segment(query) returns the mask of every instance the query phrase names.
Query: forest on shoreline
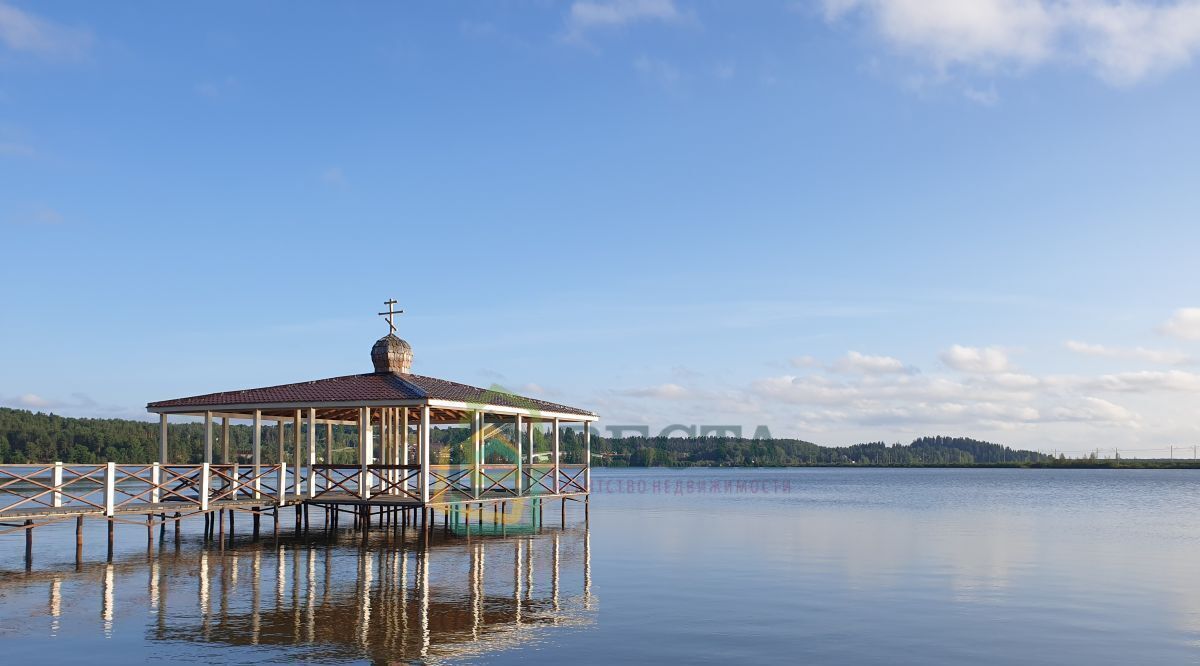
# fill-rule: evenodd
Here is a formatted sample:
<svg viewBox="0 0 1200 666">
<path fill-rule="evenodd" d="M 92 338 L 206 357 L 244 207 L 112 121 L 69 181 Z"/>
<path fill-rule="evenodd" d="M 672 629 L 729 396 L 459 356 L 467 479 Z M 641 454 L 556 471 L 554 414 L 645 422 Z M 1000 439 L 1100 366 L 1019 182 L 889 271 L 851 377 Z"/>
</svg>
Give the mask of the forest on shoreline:
<svg viewBox="0 0 1200 666">
<path fill-rule="evenodd" d="M 756 439 L 725 437 L 632 437 L 608 438 L 593 434 L 591 443 L 594 467 L 752 467 L 819 466 L 922 467 L 1136 467 L 1198 467 L 1194 460 L 1070 459 L 962 437 L 923 437 L 906 444 L 866 443 L 840 447 L 821 446 L 804 440 L 782 438 Z M 76 418 L 0 407 L 0 463 L 13 464 L 61 461 L 71 463 L 149 463 L 157 459 L 159 428 L 157 423 L 125 419 Z M 203 460 L 204 426 L 200 423 L 170 424 L 171 460 L 177 463 L 197 463 Z M 469 431 L 464 426 L 433 430 L 434 448 L 443 463 L 462 463 Z M 334 440 L 334 462 L 353 464 L 357 459 L 355 427 L 336 428 Z M 563 463 L 582 463 L 584 455 L 581 431 L 563 427 L 560 438 Z M 253 430 L 247 425 L 233 425 L 230 429 L 231 446 L 244 458 L 249 450 Z M 278 427 L 263 426 L 263 460 L 276 460 L 278 453 Z M 501 440 L 489 440 L 488 463 L 511 462 L 512 449 Z M 535 448 L 540 453 L 549 450 L 549 433 L 535 433 Z M 284 435 L 285 451 L 291 438 L 290 431 Z"/>
</svg>

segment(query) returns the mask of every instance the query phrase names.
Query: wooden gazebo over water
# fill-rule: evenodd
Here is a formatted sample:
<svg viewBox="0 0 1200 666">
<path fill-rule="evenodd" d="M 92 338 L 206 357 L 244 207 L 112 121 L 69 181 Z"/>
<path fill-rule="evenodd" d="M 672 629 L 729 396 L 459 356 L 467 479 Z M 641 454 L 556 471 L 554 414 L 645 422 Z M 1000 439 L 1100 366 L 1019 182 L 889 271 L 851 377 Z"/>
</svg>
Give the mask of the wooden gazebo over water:
<svg viewBox="0 0 1200 666">
<path fill-rule="evenodd" d="M 218 469 L 219 482 L 231 486 L 248 485 L 256 496 L 265 482 L 263 469 L 269 466 L 280 497 L 322 504 L 389 504 L 429 506 L 535 497 L 571 497 L 589 493 L 590 423 L 599 418 L 594 412 L 492 389 L 485 389 L 412 373 L 412 346 L 395 335 L 393 301 L 387 301 L 389 333 L 374 344 L 371 354 L 375 372 L 258 388 L 213 393 L 150 403 L 146 409 L 161 416 L 160 465 L 170 464 L 169 415 L 203 417 L 205 424 L 204 464 Z M 435 428 L 452 425 L 470 427 L 470 435 L 456 463 L 433 457 Z M 230 422 L 243 419 L 253 423 L 252 456 L 247 466 L 230 449 Z M 563 465 L 559 444 L 563 426 L 582 426 L 583 461 Z M 352 427 L 357 435 L 356 464 L 334 464 L 335 428 Z M 276 422 L 280 441 L 278 461 L 262 460 L 262 422 Z M 534 451 L 537 438 L 548 451 Z M 292 441 L 289 461 L 284 443 Z M 220 463 L 213 458 L 219 442 Z"/>
</svg>

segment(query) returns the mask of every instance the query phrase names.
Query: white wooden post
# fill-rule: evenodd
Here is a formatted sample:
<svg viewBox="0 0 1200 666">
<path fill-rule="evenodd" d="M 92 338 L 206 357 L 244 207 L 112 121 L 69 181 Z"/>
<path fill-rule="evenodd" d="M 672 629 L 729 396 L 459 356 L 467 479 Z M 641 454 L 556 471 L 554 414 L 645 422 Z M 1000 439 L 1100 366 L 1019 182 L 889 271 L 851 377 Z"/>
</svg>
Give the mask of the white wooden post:
<svg viewBox="0 0 1200 666">
<path fill-rule="evenodd" d="M 583 435 L 584 439 L 585 457 L 585 490 L 590 493 L 590 475 L 591 459 L 590 422 L 584 420 L 583 424 L 584 430 Z"/>
<path fill-rule="evenodd" d="M 471 462 L 472 466 L 471 474 L 473 495 L 476 499 L 480 498 L 482 482 L 482 470 L 481 466 L 483 433 L 483 413 L 476 409 L 473 413 L 473 421 L 474 421 L 472 442 L 474 451 Z"/>
<path fill-rule="evenodd" d="M 201 473 L 199 499 L 201 511 L 207 511 L 209 506 L 210 484 L 211 484 L 210 471 L 210 463 L 206 462 L 201 465 Z"/>
<path fill-rule="evenodd" d="M 385 407 L 380 410 L 379 421 L 380 449 L 381 447 L 380 460 L 383 465 L 391 465 L 391 436 L 392 432 L 391 421 L 391 409 Z M 380 474 L 381 482 L 381 489 L 386 486 L 385 480 L 390 478 L 391 470 L 385 470 Z"/>
<path fill-rule="evenodd" d="M 113 462 L 108 462 L 106 466 L 105 481 L 105 515 L 109 517 L 113 516 L 115 512 L 115 494 L 116 472 L 116 464 Z"/>
<path fill-rule="evenodd" d="M 522 493 L 523 483 L 522 439 L 523 416 L 519 414 L 516 417 L 515 427 L 516 463 L 516 492 L 519 497 Z"/>
<path fill-rule="evenodd" d="M 159 487 L 161 483 L 161 465 L 158 463 L 153 463 L 151 469 L 151 480 L 152 488 L 150 500 L 153 503 L 159 503 L 161 495 Z"/>
<path fill-rule="evenodd" d="M 261 498 L 261 481 L 260 477 L 261 469 L 261 435 L 262 415 L 261 410 L 257 409 L 254 412 L 252 452 L 252 459 L 253 466 L 255 499 Z"/>
<path fill-rule="evenodd" d="M 420 475 L 420 492 L 422 504 L 428 504 L 430 497 L 430 413 L 430 407 L 424 404 L 421 408 L 419 433 L 420 461 L 421 468 Z"/>
<path fill-rule="evenodd" d="M 369 466 L 373 459 L 373 446 L 371 416 L 371 411 L 369 407 L 363 407 L 360 411 L 359 432 L 360 442 L 360 449 L 359 453 L 361 469 L 360 474 L 359 493 L 361 498 L 365 500 L 371 497 L 371 483 Z"/>
<path fill-rule="evenodd" d="M 159 462 L 163 464 L 169 464 L 168 451 L 168 415 L 164 413 L 160 415 L 160 458 Z"/>
<path fill-rule="evenodd" d="M 287 504 L 287 463 L 282 461 L 279 463 L 277 491 L 277 504 L 281 506 Z"/>
<path fill-rule="evenodd" d="M 302 450 L 301 409 L 295 409 L 293 415 L 293 432 L 294 462 L 293 483 L 294 489 L 293 494 L 298 496 L 303 494 L 302 483 L 302 473 L 303 469 L 302 462 Z"/>
<path fill-rule="evenodd" d="M 316 412 L 315 408 L 309 408 L 308 413 L 307 437 L 308 441 L 308 461 L 307 488 L 309 497 L 315 497 L 316 493 L 316 477 L 313 467 L 315 463 L 317 455 L 316 440 Z"/>
<path fill-rule="evenodd" d="M 210 411 L 205 411 L 205 434 L 204 463 L 212 463 L 213 457 L 213 413 Z"/>
<path fill-rule="evenodd" d="M 54 467 L 52 473 L 52 486 L 54 489 L 52 496 L 52 507 L 57 508 L 62 507 L 62 494 L 61 490 L 63 479 L 63 463 L 59 461 L 54 463 Z"/>
<path fill-rule="evenodd" d="M 405 406 L 401 411 L 400 445 L 401 451 L 400 458 L 401 464 L 407 466 L 409 463 L 409 409 Z M 402 490 L 407 492 L 409 488 L 408 471 L 409 470 L 405 469 L 400 472 L 402 476 Z"/>
<path fill-rule="evenodd" d="M 560 420 L 557 418 L 553 418 L 553 449 L 552 453 L 553 457 L 553 466 L 554 481 L 553 486 L 555 495 L 560 493 Z"/>
<path fill-rule="evenodd" d="M 387 411 L 386 407 L 379 410 L 378 422 L 379 424 L 379 434 L 380 454 L 377 459 L 377 464 L 388 464 L 388 458 Z M 383 481 L 387 476 L 385 469 L 378 475 L 381 491 L 383 486 Z"/>
<path fill-rule="evenodd" d="M 326 443 L 325 459 L 324 463 L 327 465 L 333 464 L 333 423 L 326 421 Z"/>
<path fill-rule="evenodd" d="M 222 429 L 221 433 L 222 455 L 222 464 L 230 464 L 231 449 L 229 441 L 230 431 L 229 417 L 222 417 Z"/>
</svg>

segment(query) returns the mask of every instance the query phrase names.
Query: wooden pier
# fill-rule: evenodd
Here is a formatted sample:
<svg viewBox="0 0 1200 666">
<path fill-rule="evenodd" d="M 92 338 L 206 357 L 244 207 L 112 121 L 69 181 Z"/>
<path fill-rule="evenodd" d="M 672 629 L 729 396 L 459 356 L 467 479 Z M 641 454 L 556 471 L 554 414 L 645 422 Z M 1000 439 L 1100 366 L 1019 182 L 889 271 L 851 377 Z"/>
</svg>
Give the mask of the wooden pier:
<svg viewBox="0 0 1200 666">
<path fill-rule="evenodd" d="M 355 516 L 396 515 L 414 525 L 430 525 L 435 510 L 459 516 L 465 507 L 504 506 L 512 502 L 561 501 L 581 501 L 586 515 L 590 483 L 590 426 L 599 416 L 587 410 L 411 373 L 412 348 L 395 335 L 393 301 L 387 301 L 390 333 L 376 342 L 371 351 L 375 372 L 260 388 L 220 392 L 149 403 L 147 410 L 160 416 L 159 462 L 148 464 L 82 464 L 0 465 L 0 534 L 25 530 L 30 561 L 34 527 L 74 518 L 81 539 L 83 518 L 109 520 L 110 553 L 113 522 L 136 522 L 147 526 L 197 515 L 205 515 L 206 531 L 223 529 L 223 512 L 249 512 L 257 534 L 260 515 L 271 514 L 277 528 L 280 508 L 295 506 L 297 524 L 308 519 L 309 507 L 321 507 L 334 521 L 345 512 Z M 170 417 L 204 420 L 203 463 L 177 464 L 171 460 Z M 355 436 L 352 464 L 335 461 L 335 433 Z M 231 440 L 231 426 L 240 421 L 252 426 L 251 450 L 240 452 Z M 566 429 L 581 428 L 574 462 L 563 461 L 562 438 Z M 276 461 L 263 460 L 264 422 L 274 422 Z M 467 434 L 456 440 L 449 433 Z"/>
</svg>

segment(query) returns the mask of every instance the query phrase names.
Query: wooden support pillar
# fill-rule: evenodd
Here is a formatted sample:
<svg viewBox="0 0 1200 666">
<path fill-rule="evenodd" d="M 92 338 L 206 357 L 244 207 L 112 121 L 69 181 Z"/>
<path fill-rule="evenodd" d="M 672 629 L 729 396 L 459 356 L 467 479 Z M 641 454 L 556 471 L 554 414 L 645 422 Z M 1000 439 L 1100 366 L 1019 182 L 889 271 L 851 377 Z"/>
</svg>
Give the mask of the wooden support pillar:
<svg viewBox="0 0 1200 666">
<path fill-rule="evenodd" d="M 232 463 L 231 457 L 230 434 L 230 426 L 228 417 L 222 417 L 221 443 L 222 445 L 222 454 L 221 463 L 227 465 Z"/>
<path fill-rule="evenodd" d="M 363 406 L 360 410 L 359 429 L 359 444 L 360 470 L 359 493 L 362 499 L 369 499 L 371 495 L 371 479 L 369 467 L 373 460 L 373 445 L 371 417 L 371 409 Z"/>
<path fill-rule="evenodd" d="M 261 410 L 255 409 L 253 416 L 252 455 L 253 474 L 255 478 L 254 483 L 255 499 L 259 499 L 261 495 L 261 480 L 259 477 L 261 473 L 261 465 L 262 415 Z"/>
<path fill-rule="evenodd" d="M 472 412 L 473 423 L 472 428 L 472 442 L 473 452 L 470 459 L 471 469 L 470 474 L 473 497 L 478 499 L 481 493 L 482 477 L 481 461 L 482 456 L 483 424 L 484 420 L 482 411 L 476 410 Z"/>
<path fill-rule="evenodd" d="M 333 424 L 327 421 L 326 424 L 325 451 L 325 458 L 324 462 L 327 466 L 333 463 Z"/>
<path fill-rule="evenodd" d="M 400 464 L 407 466 L 409 463 L 409 408 L 405 407 L 401 409 L 400 419 L 401 421 L 400 438 L 399 445 L 401 449 L 400 456 Z M 409 490 L 408 470 L 406 469 L 400 471 L 402 481 L 401 487 L 404 492 Z"/>
<path fill-rule="evenodd" d="M 205 431 L 204 454 L 203 462 L 208 463 L 213 463 L 213 411 L 205 411 Z"/>
<path fill-rule="evenodd" d="M 420 415 L 419 441 L 420 453 L 420 472 L 419 476 L 420 486 L 420 495 L 422 504 L 428 504 L 430 496 L 430 416 L 430 409 L 428 405 L 422 405 Z"/>
<path fill-rule="evenodd" d="M 81 563 L 83 542 L 83 527 L 84 519 L 82 515 L 76 517 L 76 528 L 75 532 L 76 542 L 76 562 L 78 566 Z"/>
<path fill-rule="evenodd" d="M 591 452 L 591 433 L 590 422 L 583 421 L 584 459 L 585 468 L 584 475 L 584 483 L 585 491 L 590 493 L 591 486 L 590 482 Z"/>
<path fill-rule="evenodd" d="M 169 464 L 168 437 L 168 418 L 166 413 L 160 414 L 159 462 L 162 464 Z"/>
<path fill-rule="evenodd" d="M 516 472 L 515 486 L 517 497 L 523 493 L 523 474 L 522 445 L 522 438 L 523 416 L 519 414 L 516 417 L 514 430 L 516 451 Z"/>
<path fill-rule="evenodd" d="M 293 413 L 293 469 L 295 470 L 293 474 L 293 496 L 301 496 L 303 493 L 302 485 L 303 462 L 302 431 L 301 426 L 302 422 L 301 415 L 303 410 L 295 409 Z"/>
<path fill-rule="evenodd" d="M 308 465 L 307 480 L 307 495 L 311 498 L 316 496 L 316 475 L 313 468 L 316 462 L 317 456 L 316 431 L 316 412 L 315 408 L 309 408 L 307 420 L 307 438 L 308 446 L 307 461 Z"/>
<path fill-rule="evenodd" d="M 552 442 L 553 448 L 552 452 L 553 460 L 553 487 L 555 495 L 560 492 L 560 419 L 554 418 L 552 422 L 553 427 Z"/>
<path fill-rule="evenodd" d="M 33 521 L 28 519 L 24 522 L 25 528 L 26 547 L 25 552 L 25 564 L 27 570 L 32 568 L 33 528 Z"/>
<path fill-rule="evenodd" d="M 388 445 L 387 422 L 387 408 L 383 408 L 379 410 L 378 420 L 379 428 L 379 436 L 380 454 L 377 461 L 386 465 L 388 461 Z M 386 479 L 386 474 L 380 474 L 381 479 Z"/>
</svg>

